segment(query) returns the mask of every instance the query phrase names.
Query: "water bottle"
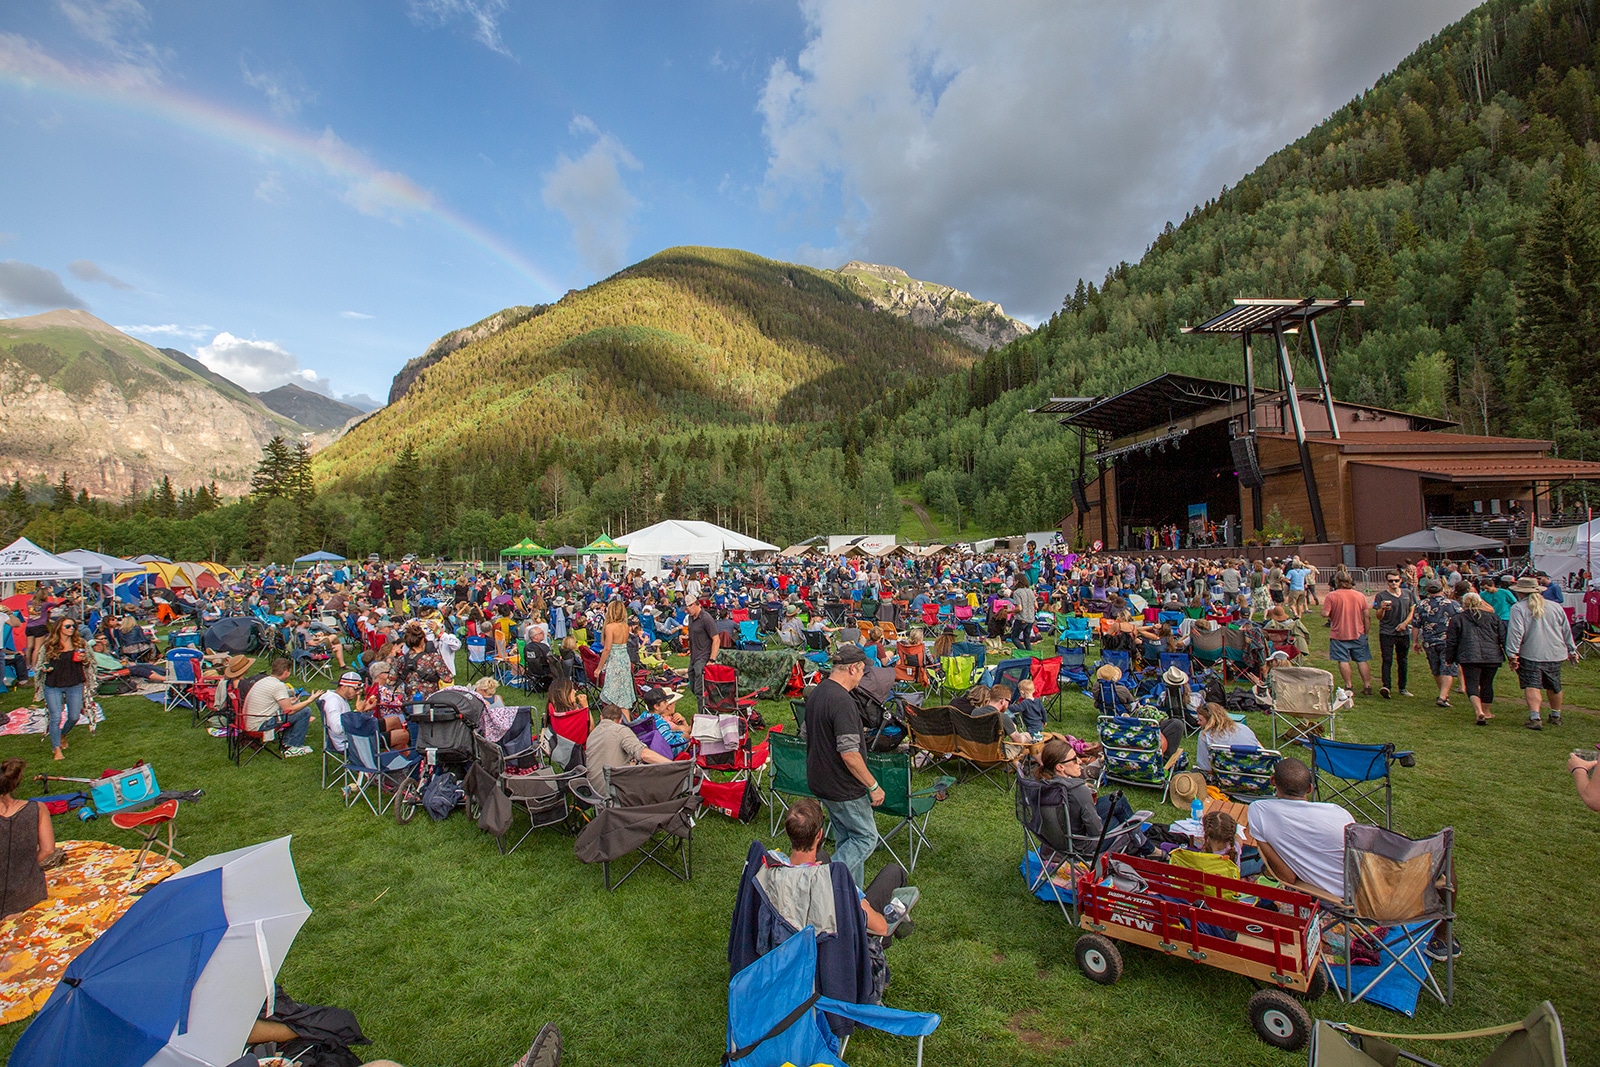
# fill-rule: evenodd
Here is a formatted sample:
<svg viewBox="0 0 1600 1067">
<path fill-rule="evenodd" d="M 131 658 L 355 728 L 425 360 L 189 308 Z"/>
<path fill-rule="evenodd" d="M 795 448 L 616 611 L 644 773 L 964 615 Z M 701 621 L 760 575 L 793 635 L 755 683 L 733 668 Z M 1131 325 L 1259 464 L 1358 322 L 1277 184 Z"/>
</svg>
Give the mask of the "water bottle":
<svg viewBox="0 0 1600 1067">
<path fill-rule="evenodd" d="M 1191 801 L 1189 813 L 1189 818 L 1196 823 L 1202 822 L 1204 813 L 1202 801 L 1197 797 Z"/>
</svg>

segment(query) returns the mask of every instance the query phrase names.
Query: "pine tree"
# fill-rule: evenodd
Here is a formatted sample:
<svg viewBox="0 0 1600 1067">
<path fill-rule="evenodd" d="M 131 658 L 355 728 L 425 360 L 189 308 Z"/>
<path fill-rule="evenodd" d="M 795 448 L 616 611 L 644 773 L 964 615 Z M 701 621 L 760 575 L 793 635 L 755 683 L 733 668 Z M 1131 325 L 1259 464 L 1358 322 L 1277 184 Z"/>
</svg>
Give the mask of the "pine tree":
<svg viewBox="0 0 1600 1067">
<path fill-rule="evenodd" d="M 293 451 L 287 441 L 280 435 L 272 438 L 263 449 L 261 459 L 251 479 L 251 495 L 259 499 L 270 499 L 290 494 L 294 463 Z"/>
<path fill-rule="evenodd" d="M 76 500 L 76 505 L 81 509 L 89 509 L 92 505 L 92 500 L 86 488 L 80 488 Z"/>
<path fill-rule="evenodd" d="M 14 478 L 8 491 L 4 503 L 5 509 L 13 515 L 21 515 L 27 510 L 28 504 L 26 491 L 19 478 Z"/>
<path fill-rule="evenodd" d="M 408 443 L 400 452 L 390 473 L 383 508 L 386 535 L 391 546 L 403 546 L 409 533 L 416 528 L 421 518 L 422 482 L 420 467 L 414 448 Z"/>
<path fill-rule="evenodd" d="M 286 481 L 287 494 L 303 507 L 309 504 L 315 494 L 315 489 L 311 465 L 311 454 L 308 446 L 302 441 L 294 444 L 290 457 L 291 463 Z"/>
<path fill-rule="evenodd" d="M 52 509 L 56 511 L 62 511 L 72 506 L 75 498 L 75 494 L 69 480 L 68 474 L 63 470 L 59 481 L 55 487 L 52 503 Z"/>
<path fill-rule="evenodd" d="M 1600 393 L 1600 260 L 1600 232 L 1592 221 L 1593 199 L 1581 184 L 1560 181 L 1552 183 L 1546 204 L 1532 224 L 1525 245 L 1527 272 L 1517 288 L 1523 306 L 1516 337 L 1519 353 L 1533 371 L 1569 388 L 1577 410 L 1591 410 Z"/>
<path fill-rule="evenodd" d="M 159 517 L 170 518 L 177 514 L 177 499 L 169 476 L 164 476 L 152 494 L 153 509 Z"/>
</svg>

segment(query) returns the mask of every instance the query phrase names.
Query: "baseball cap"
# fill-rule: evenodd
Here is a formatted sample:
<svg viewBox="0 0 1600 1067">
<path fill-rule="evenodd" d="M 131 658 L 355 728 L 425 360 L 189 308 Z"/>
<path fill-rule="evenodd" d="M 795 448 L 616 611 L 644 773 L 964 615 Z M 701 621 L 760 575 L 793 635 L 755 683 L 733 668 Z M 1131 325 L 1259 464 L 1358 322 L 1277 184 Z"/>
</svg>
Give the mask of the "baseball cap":
<svg viewBox="0 0 1600 1067">
<path fill-rule="evenodd" d="M 362 676 L 357 671 L 346 671 L 339 677 L 339 685 L 361 686 L 363 682 Z"/>
<path fill-rule="evenodd" d="M 864 651 L 854 643 L 847 643 L 840 647 L 834 656 L 834 663 L 838 666 L 846 666 L 854 664 L 867 662 L 867 657 Z"/>
</svg>

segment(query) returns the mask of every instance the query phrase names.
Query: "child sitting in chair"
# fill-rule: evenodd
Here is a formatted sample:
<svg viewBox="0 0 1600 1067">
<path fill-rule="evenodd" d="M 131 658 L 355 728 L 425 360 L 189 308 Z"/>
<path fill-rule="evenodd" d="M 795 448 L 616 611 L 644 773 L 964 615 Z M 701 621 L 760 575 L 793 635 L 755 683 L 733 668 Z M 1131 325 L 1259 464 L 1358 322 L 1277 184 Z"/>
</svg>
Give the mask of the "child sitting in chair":
<svg viewBox="0 0 1600 1067">
<path fill-rule="evenodd" d="M 1035 739 L 1039 739 L 1043 734 L 1045 722 L 1045 709 L 1042 701 L 1036 698 L 1036 685 L 1030 677 L 1019 681 L 1018 688 L 1020 699 L 1009 710 L 1022 724 L 1024 729 Z"/>
</svg>

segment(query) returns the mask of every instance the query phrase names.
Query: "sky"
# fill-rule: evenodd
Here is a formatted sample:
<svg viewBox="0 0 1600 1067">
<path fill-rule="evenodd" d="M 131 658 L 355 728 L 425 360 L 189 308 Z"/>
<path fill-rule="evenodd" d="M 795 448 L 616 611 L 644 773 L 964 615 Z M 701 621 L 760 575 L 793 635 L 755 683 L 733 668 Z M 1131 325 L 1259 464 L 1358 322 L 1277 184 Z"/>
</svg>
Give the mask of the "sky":
<svg viewBox="0 0 1600 1067">
<path fill-rule="evenodd" d="M 1050 316 L 1080 277 L 1095 280 L 1119 260 L 1136 261 L 1156 234 L 1365 89 L 1430 36 L 1470 10 L 1467 0 L 1106 0 L 733 0 L 542 3 L 520 0 L 5 0 L 0 26 L 0 317 L 77 306 L 157 346 L 180 348 L 253 391 L 291 383 L 361 403 L 385 399 L 393 373 L 438 337 L 511 305 L 551 302 L 669 246 L 718 245 L 829 268 L 860 258 L 969 291 L 1032 323 Z"/>
</svg>

